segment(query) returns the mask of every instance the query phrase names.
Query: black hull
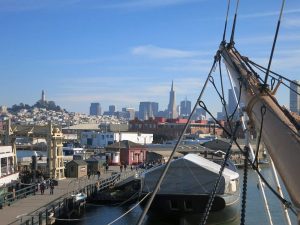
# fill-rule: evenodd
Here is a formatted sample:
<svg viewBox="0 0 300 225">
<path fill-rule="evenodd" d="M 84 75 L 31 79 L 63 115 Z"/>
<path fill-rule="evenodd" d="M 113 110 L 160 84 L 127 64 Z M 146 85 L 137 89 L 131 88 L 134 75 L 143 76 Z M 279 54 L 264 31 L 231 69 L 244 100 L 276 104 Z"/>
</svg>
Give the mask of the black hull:
<svg viewBox="0 0 300 225">
<path fill-rule="evenodd" d="M 203 215 L 209 196 L 207 195 L 160 195 L 156 195 L 152 204 L 149 211 L 149 216 L 159 217 L 163 218 L 167 220 L 174 221 L 174 224 L 183 224 L 188 225 L 199 224 Z M 216 196 L 211 209 L 208 220 L 208 224 L 215 224 L 227 222 L 231 221 L 236 220 L 239 215 L 239 195 L 224 195 L 220 196 Z M 141 206 L 144 207 L 148 200 L 144 200 Z M 141 197 L 145 196 L 144 192 Z"/>
</svg>

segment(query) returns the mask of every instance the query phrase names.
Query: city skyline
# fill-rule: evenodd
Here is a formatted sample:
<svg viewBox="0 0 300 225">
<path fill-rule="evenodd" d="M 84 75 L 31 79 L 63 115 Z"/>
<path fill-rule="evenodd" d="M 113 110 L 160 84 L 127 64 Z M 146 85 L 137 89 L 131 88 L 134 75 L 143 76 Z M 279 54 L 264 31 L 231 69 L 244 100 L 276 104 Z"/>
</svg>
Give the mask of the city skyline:
<svg viewBox="0 0 300 225">
<path fill-rule="evenodd" d="M 124 107 L 131 107 L 137 109 L 140 101 L 158 102 L 161 109 L 168 108 L 170 83 L 173 79 L 176 92 L 177 104 L 187 97 L 194 106 L 212 62 L 214 56 L 222 37 L 227 1 L 207 0 L 180 0 L 170 1 L 166 0 L 114 1 L 79 1 L 67 0 L 62 2 L 53 0 L 23 2 L 19 0 L 2 0 L 0 4 L 0 24 L 2 31 L 0 38 L 0 71 L 1 75 L 0 104 L 10 107 L 21 102 L 32 105 L 38 100 L 41 90 L 45 90 L 47 98 L 69 111 L 88 113 L 90 102 L 100 102 L 103 110 L 107 111 L 110 104 L 114 104 L 119 111 Z M 263 65 L 267 65 L 273 40 L 281 2 L 267 1 L 241 2 L 239 8 L 235 43 L 240 52 Z M 300 73 L 299 63 L 300 57 L 300 2 L 296 0 L 286 2 L 271 69 L 296 81 Z M 289 106 L 289 91 L 277 93 L 283 105 Z M 235 4 L 232 3 L 229 20 L 229 33 L 231 26 Z M 222 111 L 221 105 L 215 104 L 212 112 Z M 213 100 L 218 97 L 210 91 L 208 100 Z M 214 90 L 209 86 L 208 91 Z"/>
</svg>

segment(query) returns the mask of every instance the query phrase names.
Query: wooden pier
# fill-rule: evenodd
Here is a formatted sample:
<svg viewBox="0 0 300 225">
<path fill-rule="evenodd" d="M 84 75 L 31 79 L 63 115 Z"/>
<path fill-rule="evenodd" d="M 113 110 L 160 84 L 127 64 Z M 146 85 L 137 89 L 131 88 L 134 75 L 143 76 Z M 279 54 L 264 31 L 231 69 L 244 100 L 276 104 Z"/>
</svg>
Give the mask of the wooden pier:
<svg viewBox="0 0 300 225">
<path fill-rule="evenodd" d="M 1 224 L 17 225 L 21 224 L 32 225 L 34 224 L 39 225 L 47 225 L 55 223 L 55 218 L 58 218 L 63 215 L 72 216 L 81 214 L 83 209 L 85 206 L 85 201 L 75 201 L 74 195 L 78 193 L 83 193 L 88 197 L 90 197 L 98 192 L 116 184 L 117 183 L 131 176 L 135 175 L 136 171 L 127 171 L 119 174 L 119 167 L 111 167 L 109 172 L 101 175 L 100 179 L 98 180 L 97 176 L 91 176 L 89 180 L 86 176 L 78 179 L 70 178 L 58 181 L 58 186 L 55 186 L 53 195 L 50 195 L 50 189 L 45 189 L 44 196 L 39 192 L 32 193 L 24 196 L 24 198 L 13 201 L 9 204 L 4 205 L 0 210 Z"/>
</svg>

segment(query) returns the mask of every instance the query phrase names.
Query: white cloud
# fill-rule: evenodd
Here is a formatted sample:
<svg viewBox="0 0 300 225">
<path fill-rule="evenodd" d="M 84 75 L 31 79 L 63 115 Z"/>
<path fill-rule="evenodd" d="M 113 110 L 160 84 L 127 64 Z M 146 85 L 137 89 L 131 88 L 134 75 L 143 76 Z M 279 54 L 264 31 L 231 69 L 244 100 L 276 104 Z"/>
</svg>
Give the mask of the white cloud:
<svg viewBox="0 0 300 225">
<path fill-rule="evenodd" d="M 285 18 L 283 21 L 282 25 L 287 28 L 299 28 L 300 26 L 300 17 L 298 18 Z"/>
<path fill-rule="evenodd" d="M 250 14 L 244 14 L 238 15 L 238 18 L 243 18 L 247 19 L 258 18 L 264 17 L 277 16 L 279 17 L 279 13 L 281 12 L 277 11 L 271 11 L 269 12 L 262 12 Z M 300 9 L 291 9 L 289 10 L 285 10 L 283 11 L 283 15 L 294 14 L 300 13 Z"/>
<path fill-rule="evenodd" d="M 188 58 L 203 55 L 207 55 L 208 53 L 203 52 L 203 53 L 195 51 L 187 51 L 175 49 L 167 48 L 163 48 L 152 45 L 145 45 L 141 46 L 138 46 L 133 48 L 131 52 L 134 55 L 144 56 L 152 58 L 159 58 L 157 59 L 164 58 Z"/>
</svg>

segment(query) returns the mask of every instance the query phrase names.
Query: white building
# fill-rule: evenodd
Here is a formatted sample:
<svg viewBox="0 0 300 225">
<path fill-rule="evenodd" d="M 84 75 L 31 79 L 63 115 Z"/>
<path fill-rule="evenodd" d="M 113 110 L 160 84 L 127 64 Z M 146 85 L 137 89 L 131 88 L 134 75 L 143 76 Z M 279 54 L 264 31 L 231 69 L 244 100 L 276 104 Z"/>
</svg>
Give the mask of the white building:
<svg viewBox="0 0 300 225">
<path fill-rule="evenodd" d="M 153 141 L 153 134 L 149 134 L 133 132 L 98 132 L 90 131 L 88 132 L 81 132 L 81 144 L 87 146 L 95 148 L 102 147 L 106 147 L 106 146 L 120 141 L 127 140 L 140 144 L 151 144 Z"/>
</svg>

